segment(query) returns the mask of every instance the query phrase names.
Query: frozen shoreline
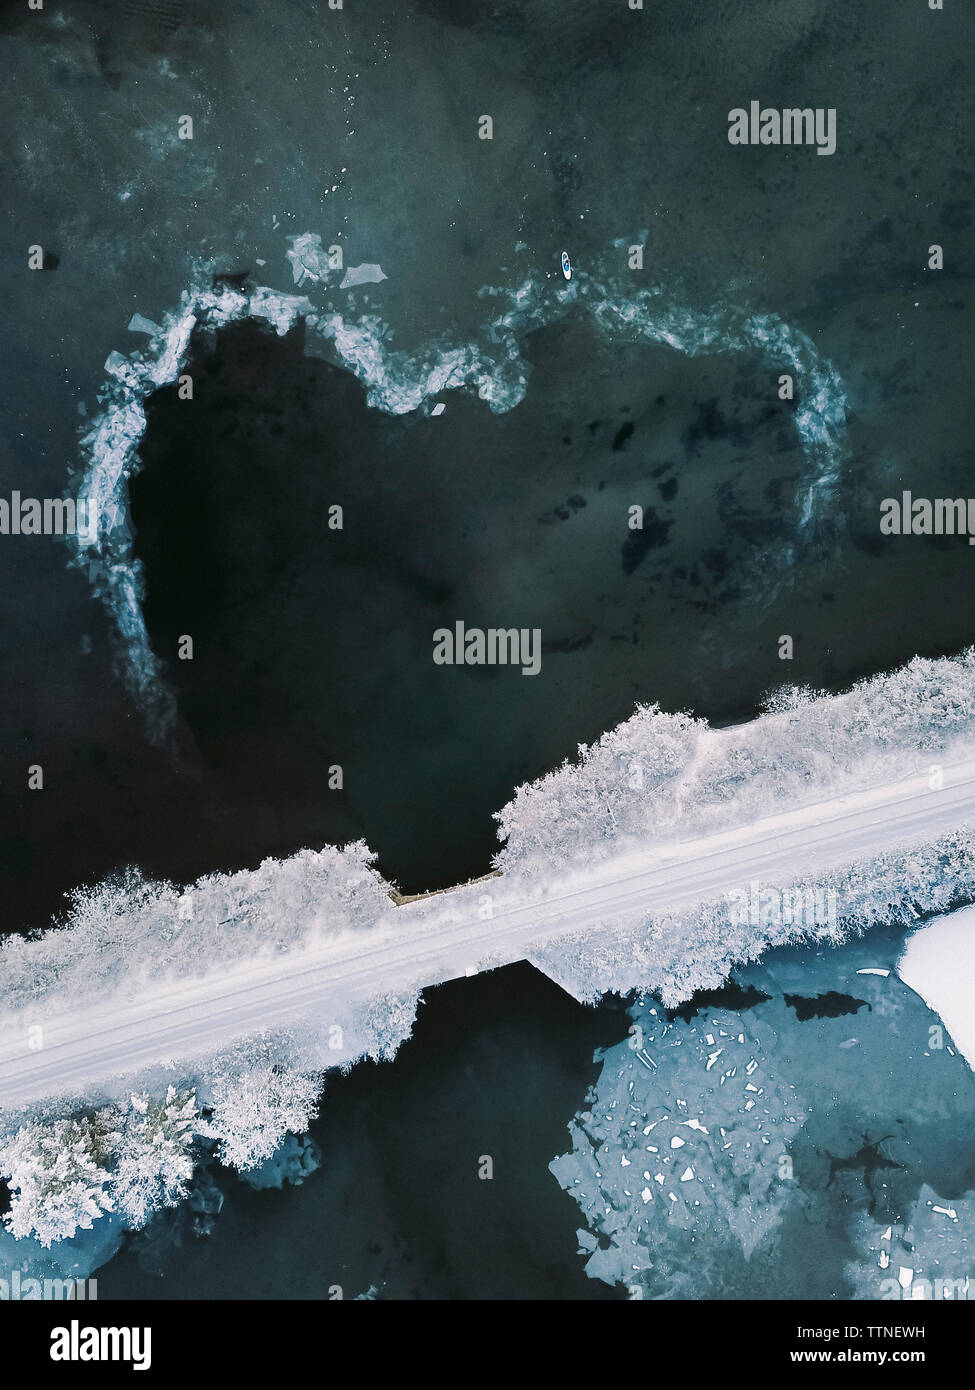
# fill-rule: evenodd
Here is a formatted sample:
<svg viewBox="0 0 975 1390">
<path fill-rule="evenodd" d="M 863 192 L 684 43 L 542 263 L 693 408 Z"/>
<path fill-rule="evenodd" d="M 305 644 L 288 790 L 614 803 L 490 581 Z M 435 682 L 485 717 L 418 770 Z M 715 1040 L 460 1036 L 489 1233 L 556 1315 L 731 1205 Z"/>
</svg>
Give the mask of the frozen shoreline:
<svg viewBox="0 0 975 1390">
<path fill-rule="evenodd" d="M 128 689 L 143 712 L 151 738 L 165 745 L 177 715 L 164 664 L 153 650 L 143 613 L 144 575 L 133 553 L 127 482 L 139 466 L 138 451 L 147 425 L 145 403 L 159 388 L 181 382 L 194 330 L 253 318 L 267 323 L 279 337 L 302 321 L 331 356 L 364 385 L 368 406 L 396 416 L 433 408 L 432 398 L 450 390 L 473 390 L 498 415 L 516 408 L 526 396 L 528 367 L 522 356 L 522 342 L 530 332 L 562 321 L 572 309 L 582 308 L 609 342 L 664 345 L 687 357 L 708 354 L 752 355 L 781 369 L 785 364 L 804 385 L 794 424 L 806 463 L 795 497 L 796 540 L 812 532 L 839 476 L 846 440 L 846 391 L 838 373 L 806 334 L 772 313 L 756 313 L 731 301 L 703 311 L 692 308 L 662 286 L 623 293 L 600 273 L 581 276 L 553 291 L 539 270 L 514 289 L 487 285 L 479 292 L 490 308 L 475 340 L 437 339 L 411 355 L 390 349 L 389 326 L 374 314 L 324 312 L 307 296 L 261 285 L 244 289 L 206 288 L 210 276 L 198 265 L 194 282 L 160 324 L 136 314 L 136 331 L 151 334 L 144 349 L 108 355 L 99 413 L 81 432 L 83 467 L 76 481 L 77 499 L 89 508 L 92 529 L 76 546 L 75 562 L 87 570 L 93 591 L 112 614 Z M 288 255 L 296 288 L 341 288 L 319 234 L 294 236 Z M 780 559 L 791 558 L 795 544 L 790 541 Z"/>
<path fill-rule="evenodd" d="M 901 980 L 925 1000 L 932 1012 L 940 1016 L 951 1038 L 970 1066 L 975 1071 L 975 1010 L 972 1002 L 975 997 L 975 906 L 968 906 L 931 921 L 912 935 L 896 969 Z"/>
</svg>

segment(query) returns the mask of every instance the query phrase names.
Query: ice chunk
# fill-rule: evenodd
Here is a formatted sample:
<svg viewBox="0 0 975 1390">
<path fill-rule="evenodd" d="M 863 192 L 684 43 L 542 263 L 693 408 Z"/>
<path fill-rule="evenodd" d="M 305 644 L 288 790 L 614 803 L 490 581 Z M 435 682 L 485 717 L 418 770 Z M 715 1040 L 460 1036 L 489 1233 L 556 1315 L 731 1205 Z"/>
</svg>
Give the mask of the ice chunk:
<svg viewBox="0 0 975 1390">
<path fill-rule="evenodd" d="M 304 296 L 281 294 L 265 287 L 259 287 L 251 294 L 248 306 L 250 315 L 266 319 L 273 325 L 278 336 L 283 336 L 294 324 L 297 320 L 312 310 L 311 302 Z"/>
<path fill-rule="evenodd" d="M 288 237 L 292 247 L 286 254 L 292 266 L 294 283 L 300 286 L 308 279 L 319 281 L 326 281 L 330 270 L 328 253 L 323 249 L 321 236 L 317 234 L 305 233 L 295 237 Z"/>
<path fill-rule="evenodd" d="M 346 272 L 340 284 L 340 289 L 347 289 L 361 284 L 378 283 L 388 278 L 379 264 L 363 263 L 358 266 L 350 267 Z"/>
<path fill-rule="evenodd" d="M 104 364 L 104 371 L 117 379 L 122 379 L 125 375 L 130 366 L 128 359 L 117 351 L 113 350 L 109 355 Z"/>
<path fill-rule="evenodd" d="M 310 1136 L 299 1136 L 289 1133 L 278 1151 L 258 1166 L 240 1175 L 246 1183 L 257 1189 L 272 1188 L 281 1189 L 286 1182 L 295 1185 L 301 1185 L 305 1178 L 318 1169 L 321 1158 L 321 1151 Z"/>
<path fill-rule="evenodd" d="M 158 334 L 162 331 L 160 325 L 149 319 L 139 313 L 134 313 L 127 327 L 129 332 L 145 333 L 150 336 L 154 336 Z"/>
</svg>

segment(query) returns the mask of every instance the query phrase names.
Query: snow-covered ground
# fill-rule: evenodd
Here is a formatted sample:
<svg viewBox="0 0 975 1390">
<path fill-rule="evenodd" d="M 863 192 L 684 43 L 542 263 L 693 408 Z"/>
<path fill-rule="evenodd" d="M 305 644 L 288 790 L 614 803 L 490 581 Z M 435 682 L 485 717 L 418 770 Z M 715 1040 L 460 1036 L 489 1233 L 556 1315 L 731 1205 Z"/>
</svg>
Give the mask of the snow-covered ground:
<svg viewBox="0 0 975 1390">
<path fill-rule="evenodd" d="M 926 1001 L 930 1008 L 941 1017 L 953 1041 L 975 1070 L 975 922 L 975 907 L 966 907 L 935 920 L 918 930 L 909 940 L 897 967 L 900 978 Z"/>
</svg>

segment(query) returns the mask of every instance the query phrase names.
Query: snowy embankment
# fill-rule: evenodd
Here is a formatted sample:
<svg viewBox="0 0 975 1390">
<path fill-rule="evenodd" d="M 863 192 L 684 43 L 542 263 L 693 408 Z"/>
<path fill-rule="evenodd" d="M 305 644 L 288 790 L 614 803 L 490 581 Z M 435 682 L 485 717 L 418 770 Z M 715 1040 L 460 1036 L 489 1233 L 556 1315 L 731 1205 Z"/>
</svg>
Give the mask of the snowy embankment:
<svg viewBox="0 0 975 1390">
<path fill-rule="evenodd" d="M 975 660 L 970 652 L 954 660 L 920 661 L 838 697 L 780 694 L 771 712 L 750 724 L 719 732 L 687 717 L 644 708 L 566 767 L 519 791 L 499 818 L 507 844 L 498 861 L 501 875 L 395 907 L 365 845 L 311 852 L 238 874 L 209 876 L 187 890 L 130 877 L 77 895 L 65 924 L 32 939 L 8 938 L 0 955 L 0 1103 L 6 1108 L 0 1170 L 11 1177 L 16 1227 L 67 1232 L 105 1210 L 150 1211 L 185 1191 L 185 1154 L 199 1138 L 240 1167 L 254 1166 L 309 1120 L 323 1070 L 367 1055 L 389 1058 L 411 1030 L 422 988 L 527 957 L 582 1000 L 609 990 L 653 989 L 670 1005 L 723 980 L 734 963 L 753 959 L 770 945 L 803 938 L 833 941 L 877 922 L 913 920 L 975 896 Z M 82 1205 L 62 1204 L 64 1145 L 78 1158 Z M 170 1180 L 153 1182 L 154 1162 L 168 1151 Z M 750 886 L 753 908 L 743 913 L 733 905 Z"/>
<path fill-rule="evenodd" d="M 912 935 L 898 964 L 897 972 L 903 982 L 923 998 L 930 1008 L 941 1017 L 953 1042 L 975 1071 L 975 907 L 966 907 L 930 922 Z"/>
</svg>

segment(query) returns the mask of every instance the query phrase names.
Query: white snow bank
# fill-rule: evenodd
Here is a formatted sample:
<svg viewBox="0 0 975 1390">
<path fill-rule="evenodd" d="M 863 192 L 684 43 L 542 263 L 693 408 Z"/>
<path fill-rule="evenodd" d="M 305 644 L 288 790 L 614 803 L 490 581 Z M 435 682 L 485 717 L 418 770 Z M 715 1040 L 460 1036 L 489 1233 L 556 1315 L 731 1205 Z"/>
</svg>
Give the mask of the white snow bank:
<svg viewBox="0 0 975 1390">
<path fill-rule="evenodd" d="M 929 1007 L 942 1018 L 955 1044 L 971 1066 L 975 1070 L 975 906 L 954 911 L 927 924 L 911 936 L 897 968 L 900 979 L 925 1000 Z"/>
</svg>

